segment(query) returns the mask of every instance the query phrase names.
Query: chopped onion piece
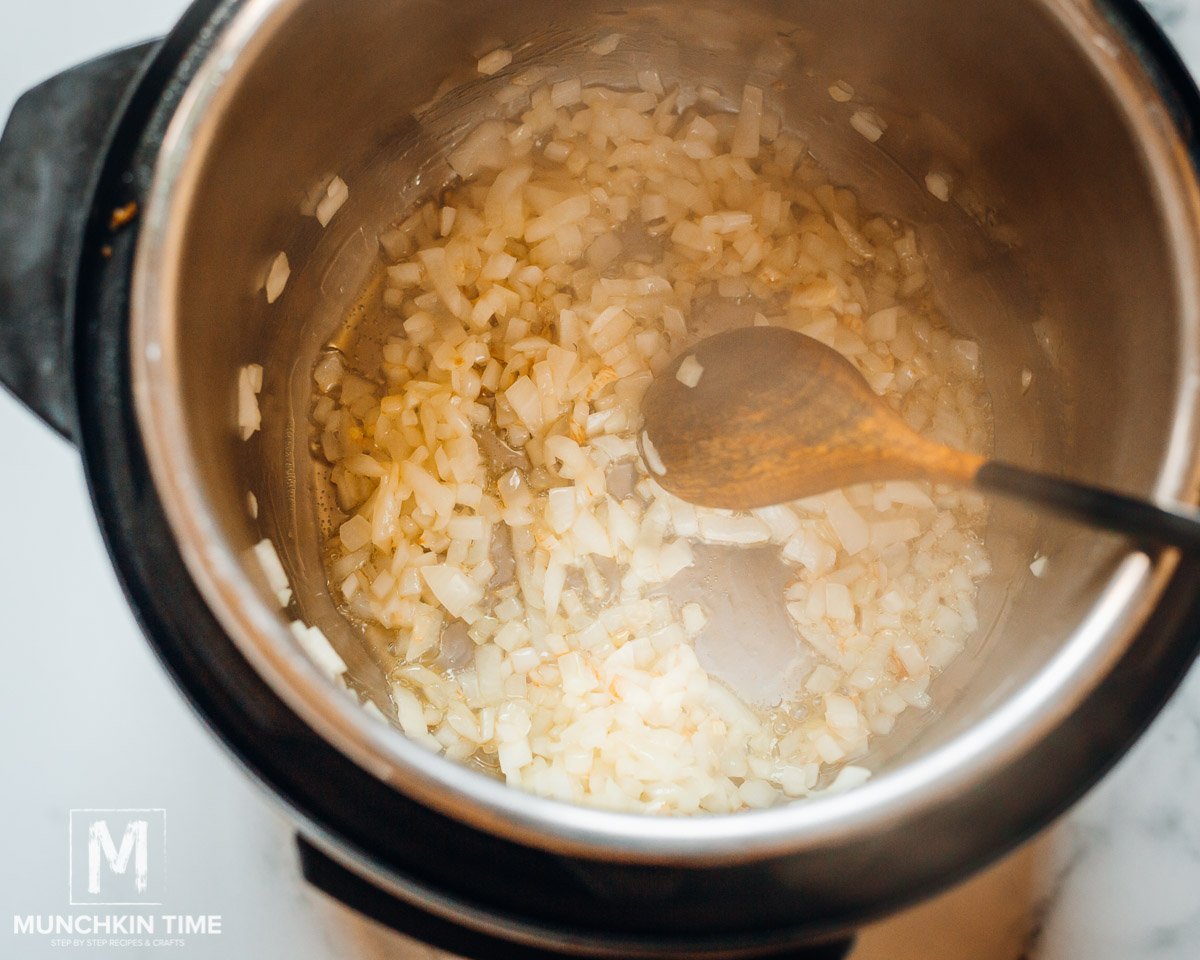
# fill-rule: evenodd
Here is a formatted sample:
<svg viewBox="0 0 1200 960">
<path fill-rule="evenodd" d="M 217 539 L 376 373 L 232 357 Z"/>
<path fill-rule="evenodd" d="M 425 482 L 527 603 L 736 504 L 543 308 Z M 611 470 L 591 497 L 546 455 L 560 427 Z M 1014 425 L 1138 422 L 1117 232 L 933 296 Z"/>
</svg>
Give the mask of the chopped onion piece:
<svg viewBox="0 0 1200 960">
<path fill-rule="evenodd" d="M 848 554 L 853 555 L 863 550 L 870 542 L 870 530 L 866 522 L 839 490 L 825 496 L 826 517 L 843 548 Z"/>
<path fill-rule="evenodd" d="M 929 193 L 942 202 L 947 202 L 950 198 L 950 190 L 951 186 L 950 179 L 944 174 L 933 172 L 929 172 L 925 178 L 925 184 Z"/>
<path fill-rule="evenodd" d="M 896 337 L 898 330 L 899 307 L 889 307 L 872 314 L 868 318 L 864 327 L 864 333 L 869 341 L 890 341 Z"/>
<path fill-rule="evenodd" d="M 512 63 L 513 55 L 510 51 L 504 48 L 499 48 L 479 59 L 477 63 L 477 70 L 482 75 L 489 76 L 497 73 Z"/>
<path fill-rule="evenodd" d="M 547 520 L 552 530 L 557 534 L 563 534 L 571 527 L 577 512 L 574 490 L 570 487 L 557 487 L 550 490 L 548 496 Z"/>
<path fill-rule="evenodd" d="M 865 138 L 872 142 L 877 142 L 886 130 L 886 124 L 872 111 L 863 109 L 854 112 L 850 119 L 850 125 Z"/>
<path fill-rule="evenodd" d="M 269 270 L 265 284 L 266 299 L 269 304 L 275 303 L 283 293 L 285 289 L 291 274 L 290 264 L 286 252 L 280 252 L 273 260 Z"/>
<path fill-rule="evenodd" d="M 641 451 L 647 465 L 652 472 L 660 476 L 666 475 L 667 471 L 661 459 L 648 434 L 643 432 L 641 438 Z"/>
<path fill-rule="evenodd" d="M 704 369 L 694 355 L 689 355 L 680 365 L 676 374 L 676 379 L 686 387 L 693 388 L 697 386 L 702 376 Z"/>
<path fill-rule="evenodd" d="M 918 433 L 984 453 L 991 429 L 979 347 L 947 330 L 929 307 L 935 293 L 913 228 L 862 209 L 859 197 L 828 182 L 806 144 L 787 132 L 758 84 L 743 88 L 738 113 L 720 113 L 729 99 L 716 88 L 665 88 L 653 63 L 605 65 L 626 74 L 622 89 L 607 89 L 539 64 L 484 86 L 495 115 L 468 129 L 446 158 L 456 178 L 379 237 L 385 263 L 382 330 L 346 331 L 315 365 L 312 418 L 340 519 L 326 544 L 330 589 L 382 654 L 400 727 L 421 745 L 452 758 L 496 767 L 512 786 L 568 801 L 655 813 L 715 814 L 807 796 L 909 710 L 930 705 L 929 684 L 977 628 L 976 588 L 992 567 L 979 537 L 987 513 L 979 496 L 907 481 L 868 484 L 747 513 L 697 509 L 658 486 L 665 464 L 646 433 L 640 405 L 648 385 L 670 368 L 691 388 L 702 382 L 703 368 L 687 351 L 700 337 L 738 323 L 788 326 L 839 350 Z M 796 638 L 794 661 L 772 672 L 787 693 L 769 713 L 720 670 L 710 678 L 693 648 L 712 639 L 701 587 L 724 556 L 740 577 L 776 555 L 787 578 L 778 601 Z M 775 76 L 789 51 L 772 43 L 754 58 L 754 77 Z M 873 112 L 849 107 L 857 131 L 875 141 L 886 128 Z M 511 67 L 507 49 L 480 59 L 485 72 Z M 867 774 L 846 766 L 833 782 L 842 790 Z M 616 33 L 593 44 L 597 56 L 613 52 L 621 40 Z M 849 103 L 854 91 L 838 82 L 829 96 Z M 444 98 L 462 78 L 449 78 L 434 97 Z M 754 629 L 758 614 L 737 610 Z"/>
<path fill-rule="evenodd" d="M 249 364 L 239 370 L 237 394 L 238 424 L 243 442 L 251 438 L 261 427 L 262 420 L 258 397 L 263 385 L 263 367 L 258 364 Z"/>
<path fill-rule="evenodd" d="M 752 515 L 727 515 L 708 510 L 698 511 L 700 532 L 703 539 L 716 543 L 749 545 L 768 542 L 770 538 L 770 530 L 765 523 Z"/>
<path fill-rule="evenodd" d="M 426 585 L 437 600 L 452 616 L 462 617 L 468 609 L 479 602 L 483 595 L 483 588 L 468 577 L 460 570 L 444 564 L 421 567 L 421 575 Z"/>
<path fill-rule="evenodd" d="M 834 100 L 842 103 L 850 101 L 854 95 L 853 87 L 843 81 L 838 81 L 828 87 L 828 94 Z"/>
<path fill-rule="evenodd" d="M 760 136 L 763 108 L 763 92 L 761 88 L 747 84 L 743 89 L 741 106 L 731 140 L 730 153 L 733 157 L 752 158 L 757 157 L 760 151 Z"/>
<path fill-rule="evenodd" d="M 331 679 L 336 679 L 346 672 L 347 667 L 344 661 L 334 648 L 324 633 L 316 627 L 311 627 L 295 620 L 291 625 L 292 632 L 304 652 L 319 670 Z"/>
<path fill-rule="evenodd" d="M 681 611 L 684 628 L 689 635 L 696 635 L 702 630 L 708 619 L 707 615 L 699 603 L 690 603 L 683 606 Z"/>
<path fill-rule="evenodd" d="M 821 792 L 825 794 L 832 794 L 841 793 L 863 785 L 870 779 L 871 773 L 866 768 L 855 766 L 845 766 L 840 770 L 832 783 Z"/>
<path fill-rule="evenodd" d="M 349 198 L 349 189 L 342 177 L 334 177 L 326 189 L 325 194 L 316 208 L 315 216 L 322 227 L 327 227 L 337 213 Z"/>
<path fill-rule="evenodd" d="M 469 178 L 485 168 L 502 166 L 509 152 L 505 138 L 509 128 L 503 121 L 496 120 L 482 123 L 477 127 L 452 151 L 447 156 L 447 162 L 460 177 Z"/>
<path fill-rule="evenodd" d="M 576 77 L 555 84 L 551 89 L 551 106 L 556 109 L 573 106 L 581 102 L 582 98 L 582 85 L 580 79 Z"/>
<path fill-rule="evenodd" d="M 647 69 L 639 72 L 637 77 L 639 87 L 644 91 L 659 97 L 663 95 L 665 91 L 657 70 L 651 69 Z"/>
<path fill-rule="evenodd" d="M 267 580 L 269 586 L 274 593 L 281 608 L 286 608 L 291 600 L 292 594 L 290 583 L 277 551 L 272 541 L 268 539 L 263 539 L 255 545 L 254 552 Z"/>
<path fill-rule="evenodd" d="M 613 33 L 608 35 L 590 47 L 590 52 L 598 56 L 606 56 L 614 52 L 619 45 L 622 39 L 622 35 L 618 33 Z"/>
</svg>

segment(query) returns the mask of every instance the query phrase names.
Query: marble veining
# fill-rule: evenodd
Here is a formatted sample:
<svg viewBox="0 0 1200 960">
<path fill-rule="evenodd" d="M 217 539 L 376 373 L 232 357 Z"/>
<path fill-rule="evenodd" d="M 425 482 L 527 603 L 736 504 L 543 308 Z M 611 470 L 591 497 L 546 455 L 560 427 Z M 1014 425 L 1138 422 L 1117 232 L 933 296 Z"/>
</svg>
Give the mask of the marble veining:
<svg viewBox="0 0 1200 960">
<path fill-rule="evenodd" d="M 1144 960 L 1196 960 L 1200 955 L 1200 809 L 1195 805 L 1200 795 L 1200 673 L 1195 670 L 1147 735 L 1109 776 L 1045 838 L 1038 882 L 1040 923 L 1031 940 L 1031 960 Z"/>
<path fill-rule="evenodd" d="M 1141 741 L 1100 785 L 1054 826 L 996 866 L 948 894 L 866 930 L 851 960 L 1200 960 L 1200 744 L 1200 668 L 1195 668 Z"/>
</svg>

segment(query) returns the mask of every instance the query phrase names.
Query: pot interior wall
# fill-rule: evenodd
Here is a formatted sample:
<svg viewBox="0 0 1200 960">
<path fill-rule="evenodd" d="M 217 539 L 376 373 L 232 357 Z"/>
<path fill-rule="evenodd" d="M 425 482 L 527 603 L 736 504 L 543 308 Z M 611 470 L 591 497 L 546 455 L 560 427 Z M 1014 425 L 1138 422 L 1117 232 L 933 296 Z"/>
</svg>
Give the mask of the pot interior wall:
<svg viewBox="0 0 1200 960">
<path fill-rule="evenodd" d="M 1019 1 L 969 5 L 939 0 L 636 3 L 389 0 L 295 1 L 288 17 L 228 84 L 220 127 L 204 158 L 178 275 L 178 334 L 184 359 L 180 389 L 189 435 L 223 537 L 245 549 L 266 534 L 278 543 L 306 618 L 324 627 L 374 697 L 383 699 L 382 676 L 338 617 L 325 586 L 314 503 L 319 476 L 309 455 L 310 369 L 318 351 L 345 318 L 379 256 L 375 236 L 449 175 L 442 154 L 468 122 L 500 108 L 490 94 L 508 78 L 479 78 L 474 60 L 502 40 L 522 63 L 627 84 L 638 68 L 654 65 L 666 79 L 709 83 L 735 97 L 745 81 L 766 82 L 771 102 L 839 182 L 858 187 L 866 206 L 918 223 L 924 248 L 935 260 L 940 303 L 955 327 L 981 340 L 996 419 L 996 454 L 1013 461 L 1149 494 L 1163 464 L 1179 389 L 1177 297 L 1168 238 L 1134 135 L 1090 62 L 1043 6 Z M 982 627 L 969 649 L 933 686 L 934 710 L 908 716 L 866 763 L 879 768 L 909 760 L 967 728 L 1036 675 L 1089 610 L 1123 554 L 1121 543 L 997 503 L 988 534 L 996 569 L 981 592 Z M 264 363 L 263 432 L 247 444 L 236 436 L 233 390 L 239 365 Z M 336 172 L 351 185 L 350 199 L 327 230 L 299 212 L 306 194 Z M 844 79 L 889 125 L 884 139 L 871 145 L 848 126 L 852 106 L 834 102 L 825 91 Z M 288 253 L 293 273 L 282 299 L 268 307 L 260 289 L 269 264 L 280 249 Z M 960 187 L 953 204 L 940 204 L 925 191 L 922 178 L 935 164 L 951 171 Z M 579 58 L 588 45 L 613 31 L 624 34 L 620 48 L 605 60 Z M 1037 552 L 1050 557 L 1046 578 L 1032 578 L 1027 567 Z M 246 514 L 246 491 L 255 492 L 262 510 L 256 522 Z M 1033 371 L 1032 388 L 1021 391 L 1021 370 Z M 249 559 L 246 576 L 262 580 Z"/>
</svg>

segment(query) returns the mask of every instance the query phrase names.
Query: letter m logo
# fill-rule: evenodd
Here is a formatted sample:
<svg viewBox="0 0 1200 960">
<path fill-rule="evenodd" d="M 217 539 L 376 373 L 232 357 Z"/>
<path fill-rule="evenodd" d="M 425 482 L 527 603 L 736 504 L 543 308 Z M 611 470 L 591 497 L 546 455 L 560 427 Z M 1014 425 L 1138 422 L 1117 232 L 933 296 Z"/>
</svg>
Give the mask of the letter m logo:
<svg viewBox="0 0 1200 960">
<path fill-rule="evenodd" d="M 70 811 L 69 830 L 70 866 L 69 870 L 70 904 L 77 905 L 159 905 L 165 878 L 165 809 L 120 810 L 81 809 Z"/>
</svg>

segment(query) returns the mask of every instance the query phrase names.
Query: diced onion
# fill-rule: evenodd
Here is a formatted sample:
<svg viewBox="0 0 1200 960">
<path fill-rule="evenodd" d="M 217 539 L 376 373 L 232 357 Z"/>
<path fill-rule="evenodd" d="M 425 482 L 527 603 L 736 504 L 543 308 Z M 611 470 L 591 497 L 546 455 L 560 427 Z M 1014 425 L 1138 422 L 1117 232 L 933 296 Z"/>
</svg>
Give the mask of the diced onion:
<svg viewBox="0 0 1200 960">
<path fill-rule="evenodd" d="M 676 379 L 686 387 L 693 388 L 697 386 L 702 376 L 704 369 L 694 355 L 688 355 L 681 364 L 676 374 Z"/>
<path fill-rule="evenodd" d="M 854 90 L 850 85 L 843 81 L 838 81 L 828 87 L 828 94 L 835 101 L 844 103 L 849 101 L 853 98 Z"/>
<path fill-rule="evenodd" d="M 346 672 L 347 666 L 323 632 L 316 627 L 307 626 L 299 622 L 292 622 L 293 634 L 306 654 L 319 670 L 331 679 L 336 679 Z"/>
<path fill-rule="evenodd" d="M 286 253 L 280 252 L 273 260 L 269 270 L 265 284 L 266 299 L 269 304 L 275 303 L 280 297 L 285 289 L 291 274 L 290 264 Z"/>
<path fill-rule="evenodd" d="M 514 787 L 568 801 L 653 813 L 716 814 L 850 788 L 869 774 L 851 764 L 907 710 L 928 707 L 931 683 L 977 627 L 976 588 L 992 567 L 979 536 L 986 514 L 981 497 L 912 481 L 865 484 L 746 513 L 694 507 L 663 490 L 664 462 L 643 428 L 641 400 L 654 378 L 673 368 L 685 387 L 712 389 L 693 350 L 701 332 L 749 320 L 801 331 L 838 350 L 915 430 L 940 442 L 984 452 L 991 431 L 979 346 L 950 332 L 931 308 L 930 272 L 911 227 L 864 212 L 852 192 L 835 187 L 763 94 L 791 53 L 778 43 L 759 52 L 736 115 L 721 114 L 722 90 L 687 88 L 646 61 L 624 68 L 622 89 L 601 88 L 538 63 L 481 86 L 496 115 L 473 126 L 446 154 L 456 180 L 384 233 L 383 326 L 348 330 L 316 361 L 312 421 L 329 473 L 334 523 L 326 547 L 330 591 L 363 630 L 390 682 L 395 724 L 426 748 L 490 769 Z M 796 656 L 781 675 L 788 692 L 776 709 L 750 703 L 703 668 L 693 644 L 707 644 L 729 601 L 709 566 L 716 556 L 745 549 L 748 567 L 774 554 L 787 572 L 781 612 L 795 633 Z M 281 562 L 269 544 L 255 549 L 280 604 L 292 599 Z M 873 110 L 846 108 L 854 129 L 874 142 L 886 128 Z M 479 72 L 488 77 L 511 66 L 513 53 L 503 48 L 479 58 Z M 330 672 L 339 667 L 302 624 L 297 637 Z M 344 181 L 329 182 L 324 214 L 345 203 Z M 594 40 L 592 54 L 609 56 L 622 40 L 615 34 Z M 262 374 L 250 374 L 245 422 L 260 387 Z M 828 95 L 849 103 L 854 91 L 839 81 Z M 758 628 L 757 611 L 737 609 L 748 629 Z M 447 95 L 462 78 L 442 83 L 434 99 Z"/>
<path fill-rule="evenodd" d="M 429 589 L 438 601 L 452 616 L 461 617 L 474 605 L 482 599 L 483 589 L 460 571 L 446 565 L 421 567 L 421 575 Z"/>
<path fill-rule="evenodd" d="M 735 157 L 753 158 L 758 156 L 760 149 L 760 137 L 763 108 L 763 92 L 761 88 L 747 84 L 743 89 L 741 107 L 731 140 L 730 154 Z"/>
<path fill-rule="evenodd" d="M 614 52 L 619 45 L 622 39 L 622 35 L 618 33 L 614 33 L 606 36 L 595 44 L 591 46 L 590 50 L 594 55 L 601 56 L 606 56 Z"/>
<path fill-rule="evenodd" d="M 349 198 L 349 189 L 342 177 L 334 177 L 326 189 L 325 195 L 317 206 L 315 214 L 318 221 L 325 228 Z"/>
<path fill-rule="evenodd" d="M 641 440 L 641 449 L 647 465 L 652 472 L 660 476 L 666 475 L 667 471 L 659 455 L 648 434 L 643 432 Z"/>
<path fill-rule="evenodd" d="M 237 393 L 238 423 L 242 440 L 247 440 L 261 428 L 262 418 L 258 399 L 263 383 L 263 367 L 257 364 L 243 366 L 239 371 Z"/>
<path fill-rule="evenodd" d="M 264 539 L 255 545 L 254 552 L 267 580 L 268 584 L 274 593 L 281 607 L 286 608 L 291 600 L 292 593 L 288 577 L 273 543 L 268 539 Z"/>
<path fill-rule="evenodd" d="M 849 124 L 868 141 L 875 142 L 881 138 L 886 129 L 886 124 L 872 111 L 864 109 L 853 112 Z"/>
<path fill-rule="evenodd" d="M 477 70 L 482 75 L 489 76 L 497 73 L 513 62 L 512 52 L 504 48 L 500 48 L 480 58 L 477 64 Z"/>
<path fill-rule="evenodd" d="M 950 199 L 950 180 L 946 175 L 934 172 L 929 172 L 925 178 L 925 184 L 929 193 L 939 200 L 945 202 Z"/>
</svg>

